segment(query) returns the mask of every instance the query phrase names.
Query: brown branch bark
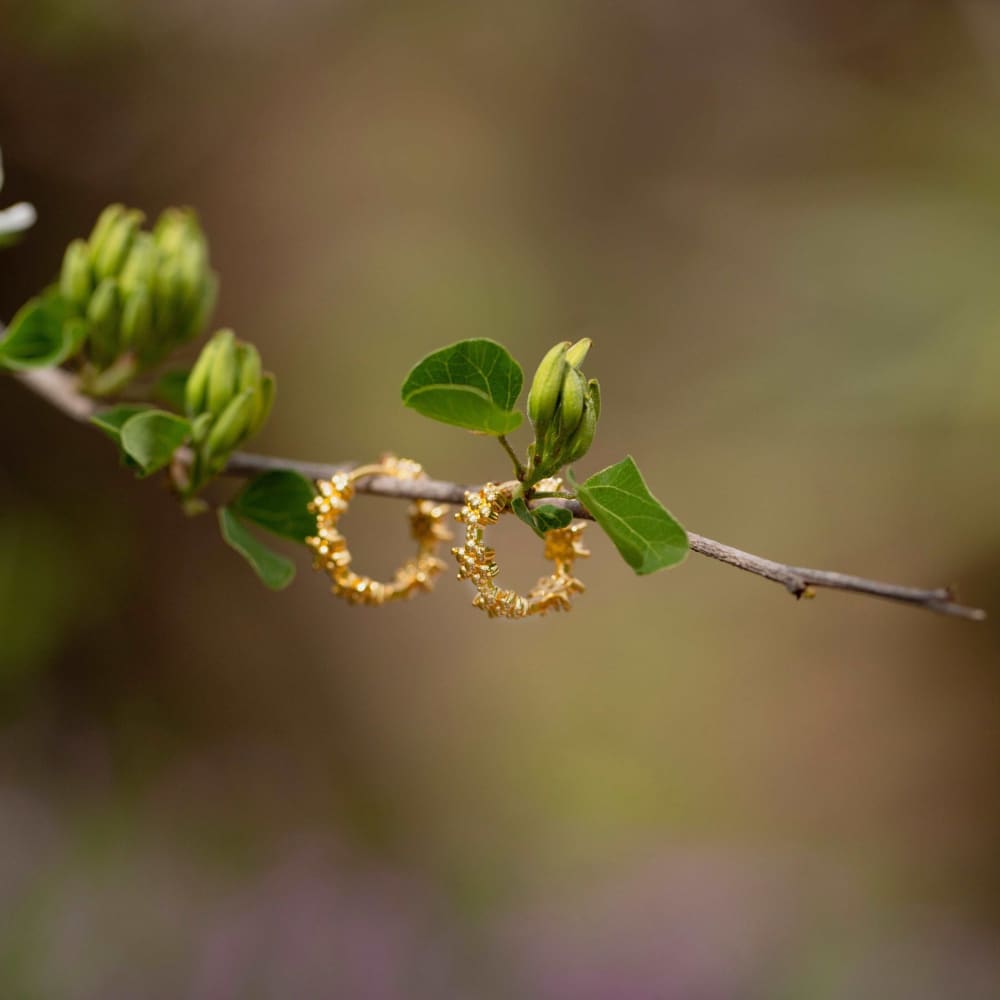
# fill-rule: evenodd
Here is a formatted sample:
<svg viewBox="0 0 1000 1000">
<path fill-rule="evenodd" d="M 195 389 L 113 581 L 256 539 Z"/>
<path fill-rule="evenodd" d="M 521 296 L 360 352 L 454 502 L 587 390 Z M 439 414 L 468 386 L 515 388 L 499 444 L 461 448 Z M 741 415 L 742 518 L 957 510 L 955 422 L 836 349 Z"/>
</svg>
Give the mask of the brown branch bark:
<svg viewBox="0 0 1000 1000">
<path fill-rule="evenodd" d="M 903 603 L 951 616 L 977 621 L 986 619 L 986 611 L 957 603 L 951 588 L 925 589 L 898 585 L 847 574 L 784 564 L 748 553 L 689 531 L 690 550 L 780 584 L 797 598 L 813 596 L 816 588 L 841 590 Z M 74 420 L 85 422 L 98 410 L 98 404 L 77 391 L 73 376 L 59 369 L 40 369 L 21 373 L 16 376 L 23 385 Z M 357 491 L 390 498 L 423 499 L 457 505 L 464 503 L 467 486 L 450 482 L 427 480 L 409 481 L 374 476 L 357 481 Z M 223 474 L 235 477 L 249 477 L 265 471 L 278 469 L 295 471 L 312 480 L 328 478 L 336 471 L 351 467 L 352 463 L 330 464 L 308 462 L 236 451 L 230 459 Z M 594 519 L 578 500 L 548 499 L 545 503 L 566 507 L 579 519 Z M 178 456 L 181 461 L 190 461 L 190 453 L 182 449 Z"/>
</svg>

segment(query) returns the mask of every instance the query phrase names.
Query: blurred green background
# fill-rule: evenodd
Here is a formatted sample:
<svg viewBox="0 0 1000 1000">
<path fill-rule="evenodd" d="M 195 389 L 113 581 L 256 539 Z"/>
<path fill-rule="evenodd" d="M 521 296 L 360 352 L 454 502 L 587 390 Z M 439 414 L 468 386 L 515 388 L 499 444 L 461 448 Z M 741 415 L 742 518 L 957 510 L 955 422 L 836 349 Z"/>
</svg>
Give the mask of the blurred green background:
<svg viewBox="0 0 1000 1000">
<path fill-rule="evenodd" d="M 625 998 L 992 998 L 1000 995 L 1000 615 L 979 626 L 843 594 L 795 604 L 781 588 L 703 559 L 640 581 L 596 535 L 574 613 L 521 623 L 489 621 L 470 608 L 471 591 L 447 578 L 432 598 L 378 610 L 335 603 L 301 549 L 296 584 L 274 596 L 218 538 L 213 517 L 186 520 L 159 483 L 133 481 L 101 435 L 70 423 L 10 380 L 0 383 L 0 996 L 16 998 Z M 471 482 L 508 475 L 505 457 L 491 442 L 422 420 L 397 401 L 404 374 L 423 353 L 468 335 L 500 339 L 529 370 L 553 341 L 592 336 L 588 372 L 601 378 L 605 413 L 585 474 L 633 452 L 657 494 L 689 528 L 769 557 L 923 585 L 956 584 L 969 603 L 1000 607 L 1000 462 L 1000 8 L 985 0 L 757 0 L 496 3 L 333 0 L 0 0 L 0 136 L 8 177 L 3 201 L 33 200 L 38 227 L 0 259 L 0 317 L 6 319 L 57 272 L 63 246 L 117 199 L 155 213 L 170 203 L 198 207 L 223 284 L 215 320 L 257 344 L 279 381 L 278 405 L 256 449 L 314 460 L 370 459 L 386 448 L 422 460 L 433 476 Z M 361 568 L 384 573 L 407 543 L 403 507 L 360 497 L 346 525 Z M 518 525 L 497 529 L 506 581 L 525 589 L 540 571 L 540 546 Z"/>
</svg>

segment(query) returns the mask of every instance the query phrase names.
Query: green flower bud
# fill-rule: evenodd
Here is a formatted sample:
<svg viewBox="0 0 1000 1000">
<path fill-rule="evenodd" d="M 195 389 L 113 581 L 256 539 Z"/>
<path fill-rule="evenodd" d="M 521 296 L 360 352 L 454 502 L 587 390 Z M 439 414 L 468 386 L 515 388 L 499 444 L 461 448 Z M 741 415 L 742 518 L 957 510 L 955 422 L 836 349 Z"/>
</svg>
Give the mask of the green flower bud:
<svg viewBox="0 0 1000 1000">
<path fill-rule="evenodd" d="M 127 258 L 143 217 L 141 212 L 130 210 L 120 215 L 112 224 L 96 250 L 92 247 L 92 257 L 94 272 L 98 279 L 114 276 L 119 274 Z"/>
<path fill-rule="evenodd" d="M 112 204 L 105 208 L 98 218 L 92 230 L 88 240 L 88 245 L 92 266 L 101 251 L 109 233 L 112 229 L 124 216 L 127 210 L 120 204 Z"/>
<path fill-rule="evenodd" d="M 262 371 L 260 355 L 255 346 L 245 342 L 237 342 L 237 360 L 238 372 L 237 387 L 240 391 L 250 389 L 256 392 L 259 388 Z"/>
<path fill-rule="evenodd" d="M 164 210 L 159 217 L 153 229 L 153 237 L 158 247 L 165 256 L 172 256 L 178 253 L 192 235 L 201 236 L 196 214 L 191 209 L 171 207 Z"/>
<path fill-rule="evenodd" d="M 155 343 L 150 345 L 153 356 L 166 352 L 179 339 L 176 335 L 183 313 L 183 282 L 177 259 L 169 258 L 161 261 L 156 273 L 154 288 Z"/>
<path fill-rule="evenodd" d="M 130 251 L 119 276 L 119 282 L 123 292 L 127 294 L 142 286 L 151 293 L 155 280 L 159 257 L 159 253 L 151 234 L 140 232 L 135 235 Z"/>
<path fill-rule="evenodd" d="M 241 392 L 231 399 L 214 424 L 205 441 L 202 451 L 204 458 L 210 462 L 230 452 L 250 431 L 255 408 L 254 391 L 249 389 Z"/>
<path fill-rule="evenodd" d="M 204 441 L 212 427 L 212 415 L 207 412 L 201 413 L 191 421 L 191 436 L 194 443 L 198 446 Z"/>
<path fill-rule="evenodd" d="M 206 274 L 200 290 L 199 296 L 191 312 L 186 334 L 189 339 L 195 337 L 203 331 L 207 325 L 215 305 L 218 292 L 218 280 L 214 272 L 208 271 Z"/>
<path fill-rule="evenodd" d="M 564 377 L 558 410 L 558 424 L 560 437 L 567 440 L 577 428 L 582 418 L 587 392 L 587 383 L 582 373 L 572 366 L 568 366 Z"/>
<path fill-rule="evenodd" d="M 232 399 L 237 390 L 237 382 L 239 374 L 236 342 L 233 332 L 227 329 L 217 332 L 213 339 L 217 341 L 208 381 L 206 400 L 207 410 L 216 416 L 220 415 Z"/>
<path fill-rule="evenodd" d="M 273 374 L 266 373 L 261 378 L 255 398 L 255 410 L 249 434 L 255 434 L 266 421 L 273 406 L 276 384 Z"/>
<path fill-rule="evenodd" d="M 595 436 L 598 418 L 598 409 L 594 405 L 592 397 L 588 396 L 585 405 L 581 421 L 567 443 L 565 453 L 562 464 L 570 464 L 582 458 L 590 448 Z"/>
<path fill-rule="evenodd" d="M 592 344 L 591 338 L 583 338 L 574 344 L 567 350 L 566 357 L 568 364 L 577 369 L 581 367 Z"/>
<path fill-rule="evenodd" d="M 588 382 L 588 396 L 595 411 L 595 415 L 599 420 L 601 409 L 601 399 L 599 383 L 597 379 L 590 379 Z"/>
<path fill-rule="evenodd" d="M 91 357 L 99 367 L 104 368 L 111 364 L 117 357 L 120 352 L 120 341 L 119 328 L 121 316 L 120 297 L 117 282 L 114 278 L 105 278 L 97 287 L 90 299 L 87 309 L 87 318 L 89 326 L 88 340 Z"/>
<path fill-rule="evenodd" d="M 536 440 L 542 438 L 553 418 L 557 407 L 565 373 L 567 368 L 566 353 L 571 343 L 566 341 L 556 345 L 548 351 L 537 368 L 529 393 L 527 403 L 527 413 L 536 432 Z"/>
<path fill-rule="evenodd" d="M 81 312 L 86 310 L 93 287 L 93 280 L 87 242 L 77 239 L 70 243 L 65 252 L 59 281 L 60 293 Z"/>
<path fill-rule="evenodd" d="M 139 286 L 126 295 L 122 311 L 120 330 L 120 348 L 125 351 L 143 343 L 152 329 L 152 299 L 146 286 Z"/>
<path fill-rule="evenodd" d="M 209 267 L 207 243 L 193 211 L 188 209 L 168 209 L 162 214 L 155 227 L 153 237 L 161 258 L 158 281 L 160 307 L 157 311 L 157 330 L 162 353 L 200 333 L 206 324 L 214 305 L 217 292 L 217 279 Z"/>
<path fill-rule="evenodd" d="M 185 387 L 185 410 L 188 416 L 193 418 L 205 410 L 209 378 L 214 358 L 214 354 L 218 341 L 213 337 L 202 349 L 188 377 Z"/>
<path fill-rule="evenodd" d="M 207 248 L 202 240 L 195 238 L 184 243 L 175 255 L 178 261 L 184 293 L 184 298 L 189 307 L 194 307 L 200 301 L 206 277 L 208 273 L 208 263 Z"/>
</svg>

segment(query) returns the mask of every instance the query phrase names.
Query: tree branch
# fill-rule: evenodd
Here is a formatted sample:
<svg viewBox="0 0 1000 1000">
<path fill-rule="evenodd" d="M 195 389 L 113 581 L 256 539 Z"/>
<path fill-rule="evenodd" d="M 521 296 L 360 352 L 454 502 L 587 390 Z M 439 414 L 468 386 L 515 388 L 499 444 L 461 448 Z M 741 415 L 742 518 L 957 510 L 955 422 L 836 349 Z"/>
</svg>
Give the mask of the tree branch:
<svg viewBox="0 0 1000 1000">
<path fill-rule="evenodd" d="M 951 588 L 924 589 L 902 586 L 835 572 L 788 565 L 753 555 L 689 531 L 688 536 L 692 551 L 781 584 L 797 598 L 814 596 L 815 588 L 842 590 L 904 603 L 950 616 L 979 621 L 986 619 L 986 611 L 956 603 Z M 97 402 L 77 392 L 74 378 L 67 372 L 57 369 L 36 369 L 15 375 L 24 386 L 76 421 L 85 422 L 99 409 Z M 360 492 L 392 498 L 421 499 L 456 505 L 464 504 L 466 485 L 426 479 L 411 481 L 373 475 L 359 480 L 356 487 Z M 235 451 L 224 470 L 226 476 L 249 477 L 265 471 L 278 469 L 295 471 L 312 480 L 328 478 L 337 471 L 352 467 L 350 462 L 337 465 L 307 462 Z M 576 518 L 593 520 L 592 516 L 579 501 L 554 498 L 543 502 L 568 508 Z M 190 452 L 181 448 L 177 457 L 182 461 L 191 461 Z"/>
</svg>

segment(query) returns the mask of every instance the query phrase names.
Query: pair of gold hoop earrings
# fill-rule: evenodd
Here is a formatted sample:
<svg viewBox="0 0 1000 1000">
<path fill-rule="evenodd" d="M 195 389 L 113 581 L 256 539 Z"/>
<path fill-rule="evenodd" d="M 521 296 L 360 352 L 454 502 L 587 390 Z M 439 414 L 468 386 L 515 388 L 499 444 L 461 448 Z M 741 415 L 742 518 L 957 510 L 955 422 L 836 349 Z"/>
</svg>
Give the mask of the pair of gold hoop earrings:
<svg viewBox="0 0 1000 1000">
<path fill-rule="evenodd" d="M 308 507 L 317 520 L 316 535 L 305 540 L 314 553 L 314 569 L 326 571 L 333 583 L 332 593 L 350 603 L 377 606 L 412 597 L 415 593 L 432 590 L 435 578 L 446 566 L 436 554 L 441 543 L 452 537 L 444 523 L 447 506 L 423 499 L 413 502 L 409 509 L 410 531 L 417 544 L 417 552 L 400 567 L 389 582 L 381 582 L 359 574 L 351 568 L 352 556 L 338 522 L 348 509 L 358 479 L 374 476 L 385 476 L 412 481 L 427 477 L 421 465 L 415 461 L 388 455 L 375 464 L 337 473 L 330 479 L 316 482 L 318 493 Z M 499 571 L 494 550 L 486 546 L 483 529 L 497 522 L 509 499 L 498 484 L 488 483 L 479 490 L 466 492 L 466 502 L 454 517 L 465 525 L 465 544 L 451 550 L 459 565 L 458 578 L 471 581 L 478 592 L 472 603 L 492 617 L 518 618 L 571 608 L 571 596 L 584 591 L 584 585 L 572 575 L 573 561 L 591 554 L 583 546 L 581 535 L 585 525 L 581 522 L 546 532 L 544 556 L 555 564 L 554 573 L 542 578 L 526 596 L 496 586 L 494 579 Z"/>
</svg>

